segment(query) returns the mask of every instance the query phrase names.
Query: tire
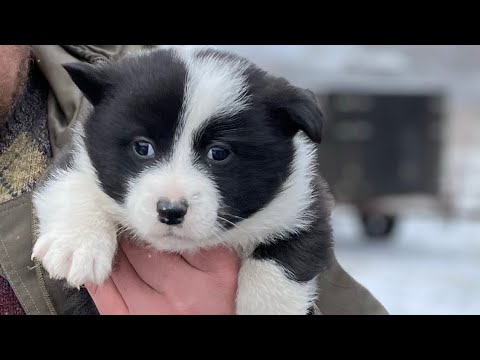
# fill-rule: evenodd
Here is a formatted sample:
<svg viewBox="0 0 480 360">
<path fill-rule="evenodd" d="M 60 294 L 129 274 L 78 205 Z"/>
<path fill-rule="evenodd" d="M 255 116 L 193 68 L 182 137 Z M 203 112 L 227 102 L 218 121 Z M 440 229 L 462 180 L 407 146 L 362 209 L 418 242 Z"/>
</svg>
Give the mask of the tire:
<svg viewBox="0 0 480 360">
<path fill-rule="evenodd" d="M 395 227 L 396 223 L 396 217 L 391 215 L 387 215 L 378 213 L 361 213 L 361 219 L 365 234 L 368 240 L 385 240 L 390 239 Z"/>
</svg>

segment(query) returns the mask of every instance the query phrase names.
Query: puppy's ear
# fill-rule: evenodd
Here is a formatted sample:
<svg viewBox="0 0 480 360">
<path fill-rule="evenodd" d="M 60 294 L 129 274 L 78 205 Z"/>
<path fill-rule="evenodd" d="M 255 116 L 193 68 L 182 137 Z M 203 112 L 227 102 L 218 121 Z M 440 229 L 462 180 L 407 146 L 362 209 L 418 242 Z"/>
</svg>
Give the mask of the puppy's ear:
<svg viewBox="0 0 480 360">
<path fill-rule="evenodd" d="M 94 106 L 98 105 L 103 98 L 106 92 L 111 85 L 108 79 L 108 76 L 103 68 L 98 68 L 85 63 L 69 63 L 63 65 L 63 66 L 70 76 L 73 81 L 85 96 Z"/>
<path fill-rule="evenodd" d="M 319 144 L 321 143 L 323 137 L 324 125 L 324 116 L 322 112 L 317 98 L 314 93 L 309 90 L 307 90 L 296 88 L 290 88 L 281 98 L 279 105 L 279 109 L 283 115 L 284 121 L 288 121 L 290 129 L 294 130 L 294 132 L 301 130 L 312 139 L 311 140 Z"/>
</svg>

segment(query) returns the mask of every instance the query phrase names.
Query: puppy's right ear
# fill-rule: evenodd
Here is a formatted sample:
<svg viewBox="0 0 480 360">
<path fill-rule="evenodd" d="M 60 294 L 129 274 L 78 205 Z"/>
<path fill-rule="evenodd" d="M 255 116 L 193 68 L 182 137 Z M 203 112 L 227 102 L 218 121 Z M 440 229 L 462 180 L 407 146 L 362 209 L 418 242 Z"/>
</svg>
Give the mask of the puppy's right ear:
<svg viewBox="0 0 480 360">
<path fill-rule="evenodd" d="M 95 67 L 85 63 L 71 63 L 65 64 L 63 66 L 70 76 L 73 81 L 91 103 L 94 106 L 98 105 L 111 85 L 108 79 L 108 77 L 104 69 Z"/>
</svg>

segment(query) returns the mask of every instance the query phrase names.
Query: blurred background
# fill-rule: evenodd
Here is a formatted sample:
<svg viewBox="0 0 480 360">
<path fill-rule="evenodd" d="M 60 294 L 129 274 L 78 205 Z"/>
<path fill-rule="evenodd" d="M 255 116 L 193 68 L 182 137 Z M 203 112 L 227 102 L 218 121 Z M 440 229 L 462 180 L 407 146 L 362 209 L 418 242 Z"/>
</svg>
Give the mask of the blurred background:
<svg viewBox="0 0 480 360">
<path fill-rule="evenodd" d="M 480 185 L 480 46 L 366 45 L 340 45 L 314 46 L 227 45 L 215 47 L 232 51 L 250 59 L 262 67 L 316 93 L 327 119 L 325 140 L 321 147 L 321 168 L 335 195 L 337 203 L 333 218 L 337 255 L 344 268 L 375 295 L 391 314 L 480 314 Z"/>
</svg>

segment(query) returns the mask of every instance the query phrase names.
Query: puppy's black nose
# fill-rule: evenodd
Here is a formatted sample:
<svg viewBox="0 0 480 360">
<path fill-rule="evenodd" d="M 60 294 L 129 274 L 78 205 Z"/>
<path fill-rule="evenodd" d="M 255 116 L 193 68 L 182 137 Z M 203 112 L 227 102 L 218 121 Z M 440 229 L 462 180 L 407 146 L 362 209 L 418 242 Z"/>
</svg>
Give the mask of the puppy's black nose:
<svg viewBox="0 0 480 360">
<path fill-rule="evenodd" d="M 187 212 L 188 208 L 188 204 L 186 200 L 182 200 L 173 202 L 167 199 L 163 198 L 157 202 L 157 209 L 159 221 L 165 224 L 170 225 L 177 225 L 182 223 Z"/>
</svg>

